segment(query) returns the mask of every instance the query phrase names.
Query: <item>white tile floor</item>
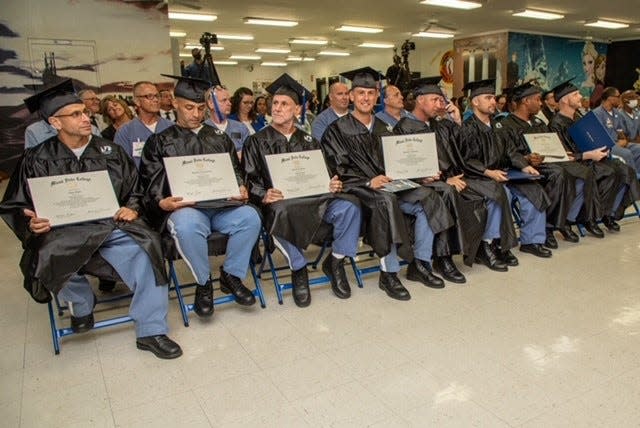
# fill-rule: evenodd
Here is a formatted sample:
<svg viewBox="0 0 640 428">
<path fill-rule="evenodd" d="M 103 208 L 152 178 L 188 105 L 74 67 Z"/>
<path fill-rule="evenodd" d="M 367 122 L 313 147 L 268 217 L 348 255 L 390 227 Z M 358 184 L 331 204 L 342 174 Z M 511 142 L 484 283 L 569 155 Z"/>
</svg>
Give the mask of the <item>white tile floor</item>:
<svg viewBox="0 0 640 428">
<path fill-rule="evenodd" d="M 184 348 L 184 357 L 167 362 L 135 349 L 133 329 L 128 325 L 63 338 L 61 355 L 53 355 L 46 307 L 30 300 L 22 288 L 17 264 L 21 247 L 3 223 L 0 227 L 0 285 L 4 291 L 0 304 L 0 426 L 43 427 L 338 427 L 475 426 L 498 427 L 640 427 L 640 289 L 637 271 L 640 266 L 640 220 L 627 219 L 618 234 L 607 233 L 606 239 L 584 238 L 579 245 L 562 243 L 551 260 L 543 260 L 516 252 L 522 264 L 506 274 L 494 273 L 482 266 L 461 267 L 468 279 L 467 285 L 448 284 L 444 290 L 433 290 L 405 280 L 413 296 L 409 302 L 393 301 L 377 288 L 377 274 L 367 275 L 364 289 L 355 289 L 349 301 L 335 299 L 328 287 L 314 288 L 312 305 L 305 309 L 296 308 L 288 294 L 283 306 L 277 304 L 271 281 L 264 280 L 268 308 L 242 308 L 232 304 L 217 308 L 212 322 L 202 322 L 193 315 L 190 328 L 182 327 L 176 300 L 170 301 L 171 334 Z"/>
</svg>

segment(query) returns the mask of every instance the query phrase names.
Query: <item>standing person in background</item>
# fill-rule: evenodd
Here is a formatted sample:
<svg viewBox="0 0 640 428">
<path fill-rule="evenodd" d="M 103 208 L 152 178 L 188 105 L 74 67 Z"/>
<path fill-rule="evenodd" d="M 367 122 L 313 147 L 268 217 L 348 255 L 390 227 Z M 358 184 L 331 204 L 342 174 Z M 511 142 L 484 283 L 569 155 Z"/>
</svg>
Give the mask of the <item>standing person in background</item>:
<svg viewBox="0 0 640 428">
<path fill-rule="evenodd" d="M 255 108 L 257 117 L 262 117 L 267 124 L 271 123 L 271 116 L 269 111 L 269 107 L 267 101 L 267 95 L 258 95 L 255 100 Z"/>
</svg>

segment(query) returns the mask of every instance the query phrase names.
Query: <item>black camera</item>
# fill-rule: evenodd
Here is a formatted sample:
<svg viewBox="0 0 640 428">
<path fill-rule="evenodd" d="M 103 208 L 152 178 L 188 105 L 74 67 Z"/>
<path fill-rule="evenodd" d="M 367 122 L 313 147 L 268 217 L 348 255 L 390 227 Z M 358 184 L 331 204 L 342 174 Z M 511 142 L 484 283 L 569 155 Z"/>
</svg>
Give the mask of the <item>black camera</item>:
<svg viewBox="0 0 640 428">
<path fill-rule="evenodd" d="M 401 50 L 403 54 L 408 54 L 408 52 L 416 49 L 415 43 L 407 39 L 408 40 L 405 40 L 401 47 Z"/>
<path fill-rule="evenodd" d="M 216 44 L 218 43 L 218 39 L 216 34 L 213 34 L 208 32 L 204 32 L 199 40 L 200 44 L 206 49 L 204 50 L 208 52 L 211 45 L 212 44 Z"/>
</svg>

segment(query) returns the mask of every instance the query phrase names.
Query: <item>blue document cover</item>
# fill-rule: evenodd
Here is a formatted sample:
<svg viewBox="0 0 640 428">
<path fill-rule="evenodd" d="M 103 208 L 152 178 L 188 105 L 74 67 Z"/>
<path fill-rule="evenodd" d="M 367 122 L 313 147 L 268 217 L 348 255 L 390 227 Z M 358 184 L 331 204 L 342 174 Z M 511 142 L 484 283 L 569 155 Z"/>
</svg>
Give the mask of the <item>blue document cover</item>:
<svg viewBox="0 0 640 428">
<path fill-rule="evenodd" d="M 569 133 L 575 143 L 581 152 L 584 152 L 596 149 L 605 146 L 608 148 L 614 147 L 615 143 L 605 128 L 595 115 L 591 111 L 569 128 Z"/>
<path fill-rule="evenodd" d="M 542 179 L 544 177 L 541 175 L 534 175 L 526 173 L 516 169 L 510 169 L 506 171 L 507 173 L 507 177 L 509 181 L 525 181 Z"/>
</svg>

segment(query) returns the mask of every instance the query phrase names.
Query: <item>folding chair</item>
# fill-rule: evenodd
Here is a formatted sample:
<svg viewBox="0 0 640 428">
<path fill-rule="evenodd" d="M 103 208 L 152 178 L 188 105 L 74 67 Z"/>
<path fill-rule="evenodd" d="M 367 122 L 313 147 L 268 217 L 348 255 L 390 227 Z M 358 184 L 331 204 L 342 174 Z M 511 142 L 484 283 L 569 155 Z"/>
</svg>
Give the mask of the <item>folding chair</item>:
<svg viewBox="0 0 640 428">
<path fill-rule="evenodd" d="M 174 240 L 167 234 L 163 234 L 163 246 L 165 258 L 168 264 L 168 269 L 170 281 L 169 288 L 175 292 L 179 303 L 184 326 L 189 327 L 189 312 L 193 311 L 193 303 L 186 303 L 182 291 L 185 288 L 189 288 L 197 286 L 196 282 L 181 284 L 178 277 L 174 263 L 182 258 L 177 250 Z M 254 290 L 252 290 L 253 295 L 259 299 L 261 308 L 266 307 L 263 291 L 262 290 L 260 277 L 256 274 L 255 263 L 259 262 L 260 257 L 257 245 L 257 242 L 253 250 L 252 259 L 249 265 L 250 270 L 255 286 Z M 217 232 L 213 232 L 207 239 L 209 256 L 217 256 L 225 254 L 228 239 L 227 235 Z M 232 294 L 214 298 L 214 305 L 219 305 L 236 301 Z M 217 277 L 212 277 L 212 282 L 220 281 Z"/>
<path fill-rule="evenodd" d="M 271 243 L 271 239 L 267 232 L 263 228 L 262 237 L 265 257 L 263 259 L 258 271 L 260 278 L 265 269 L 265 264 L 268 263 L 271 276 L 273 281 L 279 304 L 283 304 L 283 292 L 293 288 L 292 282 L 284 282 L 278 272 L 285 270 L 290 270 L 288 265 L 277 266 L 273 259 L 272 253 L 274 249 Z M 314 244 L 320 246 L 320 251 L 317 257 L 306 265 L 316 270 L 331 242 L 330 242 L 332 227 L 329 225 L 323 224 L 317 234 L 318 238 Z M 325 274 L 309 279 L 309 285 L 311 288 L 318 286 L 329 284 L 331 280 Z M 362 288 L 363 284 L 360 276 L 357 271 L 356 264 L 352 258 L 348 258 L 354 271 L 358 287 Z"/>
<path fill-rule="evenodd" d="M 56 317 L 54 313 L 53 304 L 56 304 L 57 313 L 60 318 L 69 307 L 60 304 L 57 295 L 52 294 L 52 298 L 47 304 L 53 345 L 55 354 L 59 356 L 60 350 L 60 342 L 62 337 L 77 334 L 69 327 L 59 328 L 57 324 Z M 90 260 L 78 273 L 93 276 L 104 279 L 116 281 L 121 280 L 116 271 L 96 252 Z M 93 329 L 97 329 L 121 324 L 134 321 L 129 315 L 124 315 L 95 322 Z M 96 300 L 96 305 L 113 302 L 129 298 L 134 294 L 130 292 L 129 293 Z"/>
</svg>

